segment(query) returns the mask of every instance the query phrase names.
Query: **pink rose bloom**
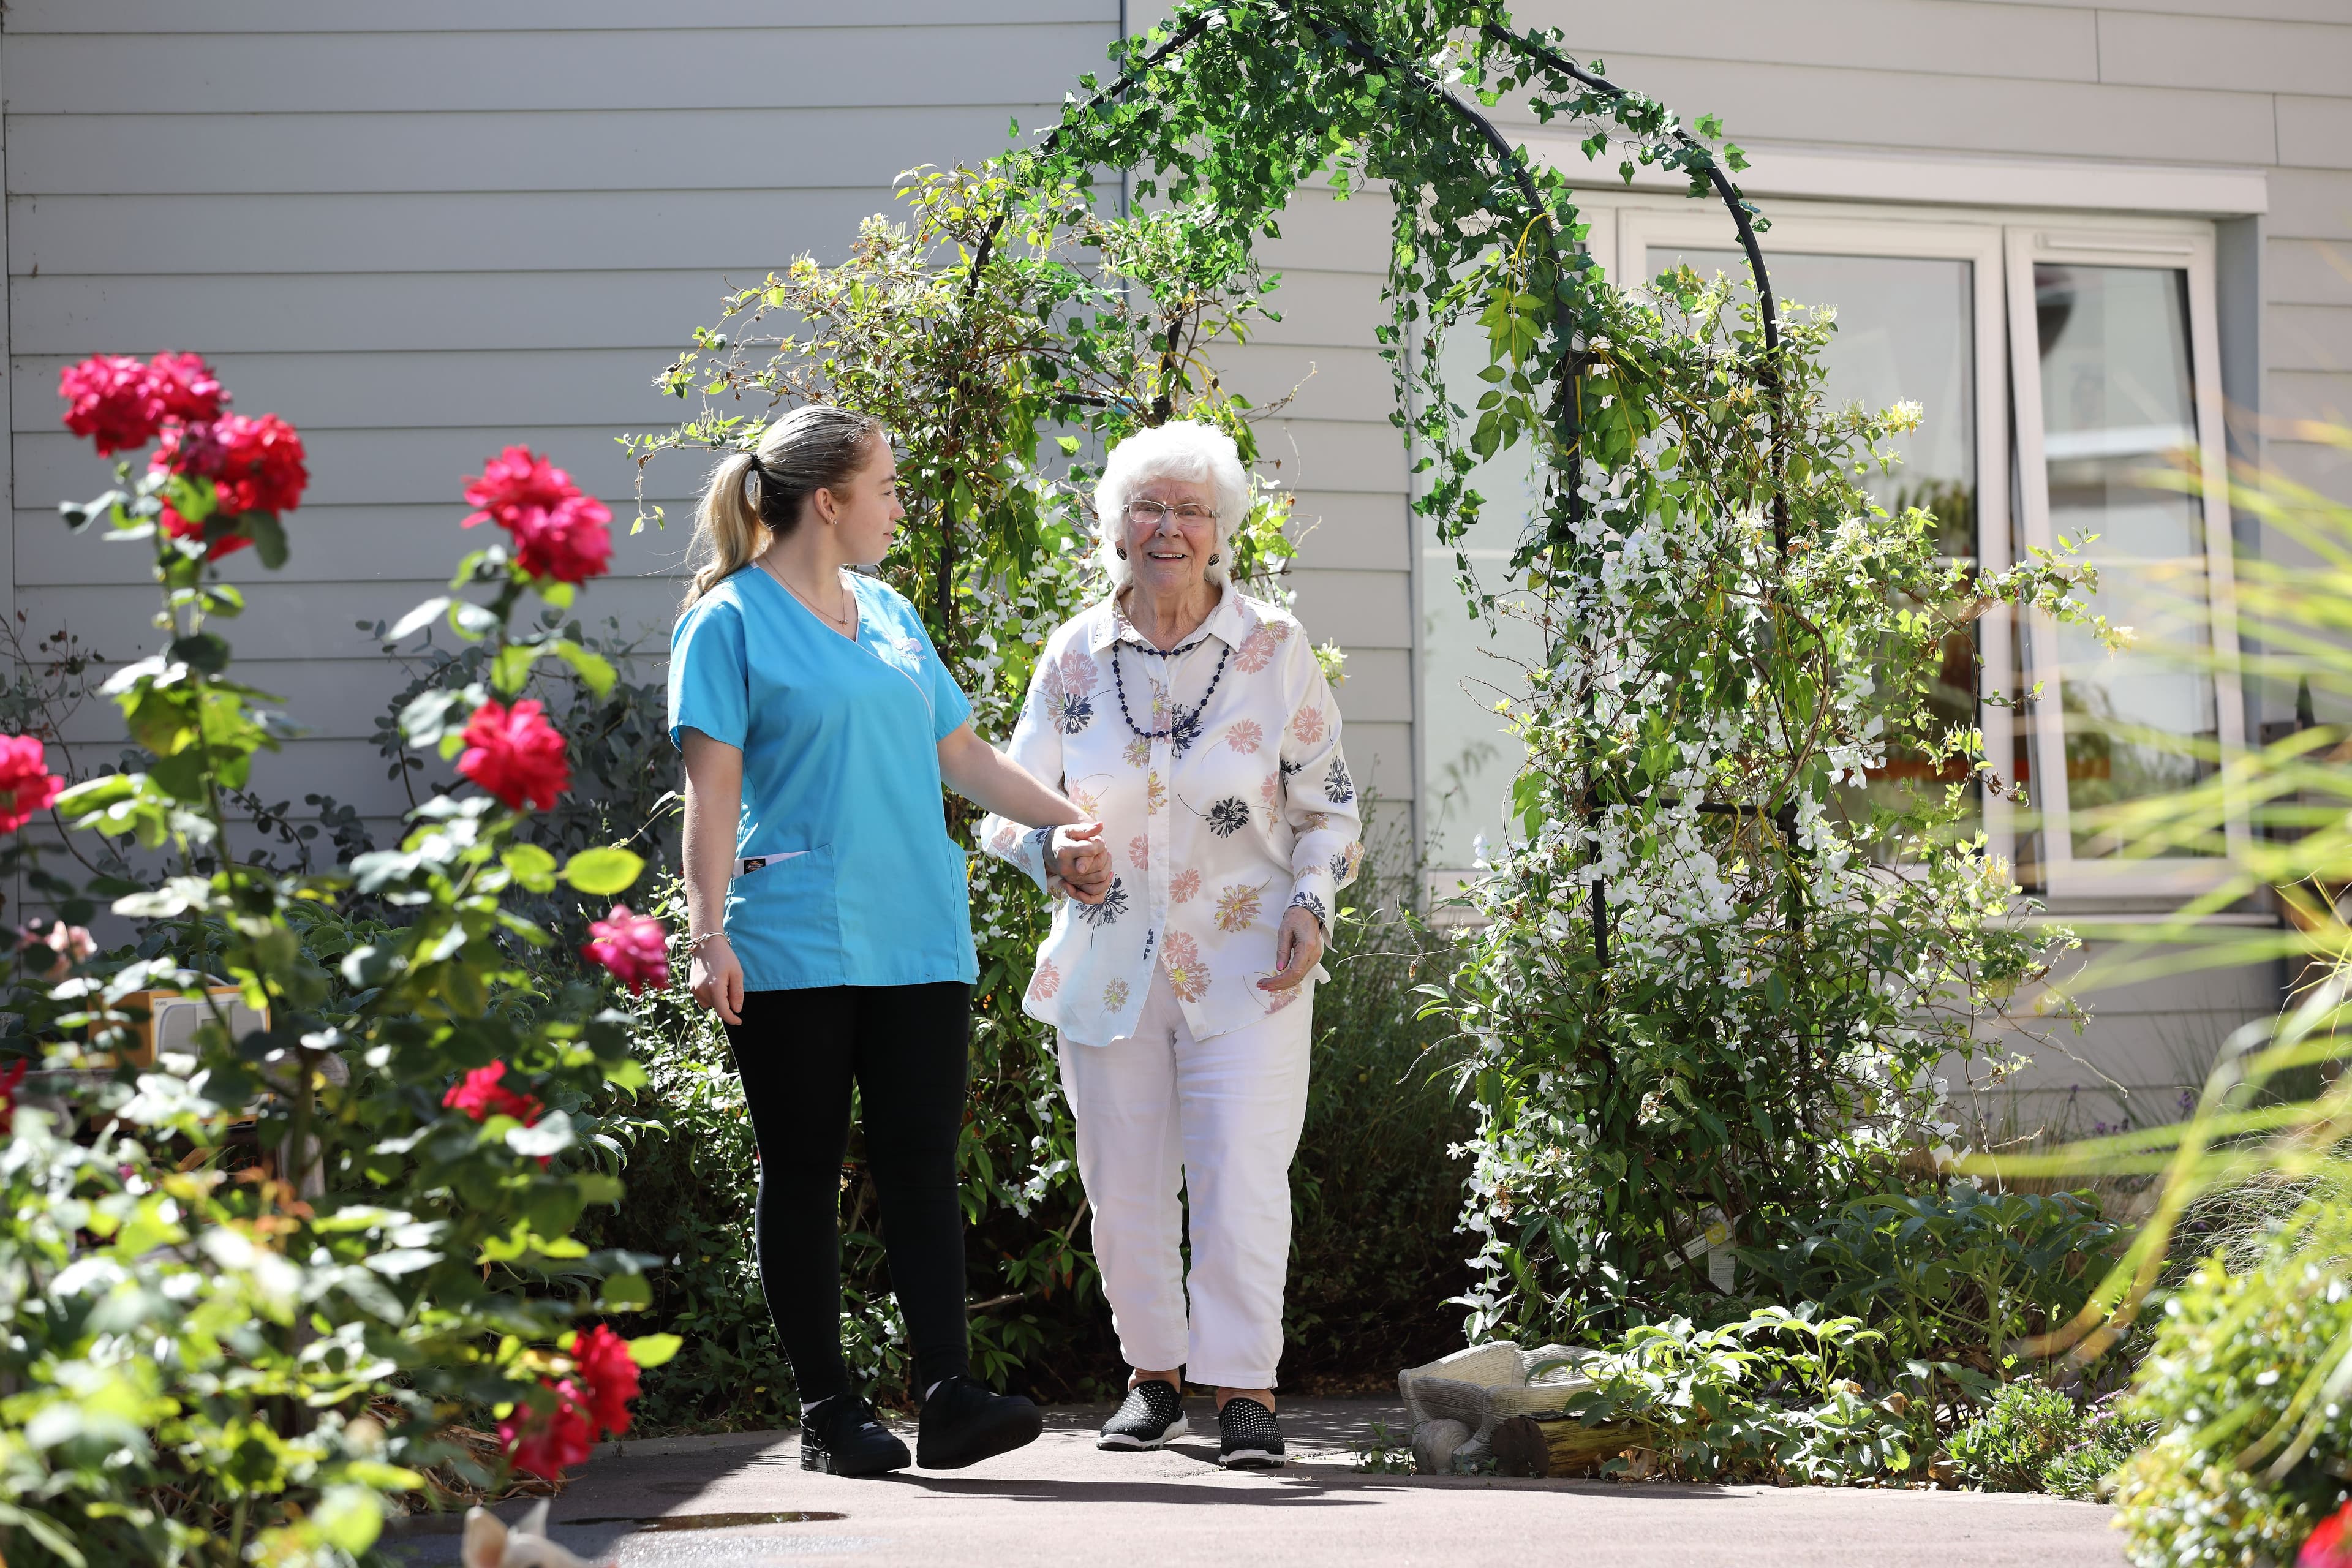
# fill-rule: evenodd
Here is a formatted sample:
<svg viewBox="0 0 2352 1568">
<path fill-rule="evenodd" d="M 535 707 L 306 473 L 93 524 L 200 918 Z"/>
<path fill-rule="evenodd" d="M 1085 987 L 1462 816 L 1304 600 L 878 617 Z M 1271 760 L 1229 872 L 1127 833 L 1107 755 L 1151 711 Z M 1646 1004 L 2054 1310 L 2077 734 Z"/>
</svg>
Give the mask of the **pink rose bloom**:
<svg viewBox="0 0 2352 1568">
<path fill-rule="evenodd" d="M 488 521 L 505 528 L 514 538 L 516 563 L 530 576 L 577 584 L 606 573 L 611 551 L 608 508 L 583 492 L 565 471 L 522 446 L 510 446 L 486 462 L 484 473 L 469 479 L 464 497 L 478 510 L 462 521 L 469 528 Z"/>
<path fill-rule="evenodd" d="M 625 905 L 614 904 L 606 919 L 590 924 L 591 941 L 583 945 L 582 954 L 626 984 L 634 995 L 648 984 L 658 987 L 668 984 L 667 930 L 657 919 L 635 913 Z"/>
</svg>

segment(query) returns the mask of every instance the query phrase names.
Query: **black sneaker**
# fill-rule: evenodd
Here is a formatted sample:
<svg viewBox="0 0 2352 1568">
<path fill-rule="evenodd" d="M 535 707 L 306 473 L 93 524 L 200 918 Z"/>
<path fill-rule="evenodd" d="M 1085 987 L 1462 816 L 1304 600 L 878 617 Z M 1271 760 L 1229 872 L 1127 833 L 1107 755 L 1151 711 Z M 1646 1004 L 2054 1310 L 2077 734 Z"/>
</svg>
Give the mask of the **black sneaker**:
<svg viewBox="0 0 2352 1568">
<path fill-rule="evenodd" d="M 1042 1432 L 1042 1415 L 1034 1405 L 1025 1397 L 1001 1395 L 969 1376 L 954 1376 L 942 1381 L 923 1402 L 916 1461 L 924 1469 L 957 1469 L 1034 1442 Z"/>
<path fill-rule="evenodd" d="M 1227 1468 L 1280 1468 L 1285 1462 L 1285 1447 L 1274 1413 L 1259 1402 L 1243 1395 L 1229 1398 L 1217 1415 L 1221 1432 L 1220 1463 Z"/>
<path fill-rule="evenodd" d="M 1157 1378 L 1144 1380 L 1129 1389 L 1121 1406 L 1101 1429 L 1097 1447 L 1101 1449 L 1154 1450 L 1189 1431 L 1179 1388 Z"/>
<path fill-rule="evenodd" d="M 876 1419 L 871 1405 L 858 1394 L 842 1394 L 804 1407 L 802 1417 L 801 1468 L 850 1478 L 878 1475 L 908 1468 L 911 1461 L 906 1445 Z"/>
</svg>

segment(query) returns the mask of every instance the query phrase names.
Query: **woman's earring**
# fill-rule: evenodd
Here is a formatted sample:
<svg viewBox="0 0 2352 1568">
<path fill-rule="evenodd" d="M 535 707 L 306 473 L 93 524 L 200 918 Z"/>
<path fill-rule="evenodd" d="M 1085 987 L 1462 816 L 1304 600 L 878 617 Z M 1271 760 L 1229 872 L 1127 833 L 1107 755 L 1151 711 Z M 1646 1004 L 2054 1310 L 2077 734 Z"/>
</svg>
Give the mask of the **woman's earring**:
<svg viewBox="0 0 2352 1568">
<path fill-rule="evenodd" d="M 1116 549 L 1118 559 L 1125 560 L 1129 559 L 1129 552 L 1125 546 L 1117 546 Z"/>
<path fill-rule="evenodd" d="M 1221 560 L 1221 554 L 1213 552 L 1208 559 L 1208 564 L 1217 564 Z"/>
</svg>

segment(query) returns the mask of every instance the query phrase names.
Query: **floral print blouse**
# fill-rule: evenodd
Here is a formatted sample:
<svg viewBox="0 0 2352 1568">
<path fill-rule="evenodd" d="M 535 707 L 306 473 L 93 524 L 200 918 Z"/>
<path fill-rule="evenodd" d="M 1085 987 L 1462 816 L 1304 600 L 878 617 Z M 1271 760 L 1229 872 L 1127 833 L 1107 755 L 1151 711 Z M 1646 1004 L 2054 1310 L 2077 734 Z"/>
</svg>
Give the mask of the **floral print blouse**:
<svg viewBox="0 0 2352 1568">
<path fill-rule="evenodd" d="M 1111 596 L 1063 624 L 1048 639 L 1008 751 L 1011 757 L 1102 822 L 1115 879 L 1098 906 L 1059 897 L 1024 1002 L 1025 1011 L 1083 1044 L 1103 1045 L 1133 1033 L 1157 963 L 1162 964 L 1195 1038 L 1223 1034 L 1307 998 L 1314 979 L 1286 991 L 1262 992 L 1255 983 L 1273 973 L 1276 933 L 1286 909 L 1304 907 L 1328 928 L 1337 891 L 1353 879 L 1360 859 L 1359 796 L 1339 747 L 1340 715 L 1298 620 L 1228 585 L 1204 625 L 1165 655 L 1146 643 Z M 989 851 L 1019 866 L 1052 891 L 1045 855 L 1051 828 L 1031 830 L 992 815 L 980 830 Z"/>
</svg>

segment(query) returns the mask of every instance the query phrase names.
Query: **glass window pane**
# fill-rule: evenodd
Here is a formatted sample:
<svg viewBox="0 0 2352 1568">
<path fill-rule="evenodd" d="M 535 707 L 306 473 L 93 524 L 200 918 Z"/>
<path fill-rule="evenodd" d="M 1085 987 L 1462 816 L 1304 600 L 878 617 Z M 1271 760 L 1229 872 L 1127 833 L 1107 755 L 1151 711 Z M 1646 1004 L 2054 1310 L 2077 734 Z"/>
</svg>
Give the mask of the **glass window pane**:
<svg viewBox="0 0 2352 1568">
<path fill-rule="evenodd" d="M 2218 710 L 2211 675 L 2196 665 L 2210 637 L 2205 612 L 2206 544 L 2200 498 L 2147 483 L 2170 453 L 2197 443 L 2186 273 L 2180 268 L 2036 265 L 2033 274 L 2051 526 L 2100 571 L 2093 609 L 2137 634 L 2133 647 L 2112 656 L 2078 629 L 2061 628 L 2056 639 L 2070 808 L 2074 813 L 2182 787 L 2210 773 L 2213 764 L 2181 742 L 2218 742 Z M 2076 857 L 2110 856 L 2118 845 L 2077 820 L 2072 836 Z"/>
<path fill-rule="evenodd" d="M 1775 296 L 1784 311 L 1795 306 L 1834 308 L 1838 327 L 1825 355 L 1823 396 L 1834 406 L 1855 403 L 1875 411 L 1909 399 L 1924 405 L 1921 426 L 1890 444 L 1900 463 L 1872 484 L 1874 500 L 1893 511 L 1916 504 L 1936 515 L 1940 552 L 1948 559 L 1973 563 L 1978 555 L 1976 405 L 1972 264 L 1964 260 L 1770 252 L 1765 257 Z M 1865 816 L 1872 802 L 1899 806 L 1909 791 L 1939 787 L 1968 776 L 1964 763 L 1932 761 L 1914 748 L 1895 746 L 1861 790 L 1847 794 L 1848 809 Z M 1974 628 L 1949 637 L 1929 705 L 1939 728 L 1969 727 L 1977 723 L 1978 653 Z M 1736 249 L 1676 249 L 1660 247 L 1648 253 L 1646 276 L 1654 277 L 1680 263 L 1709 279 L 1719 273 L 1747 287 L 1746 255 Z M 1965 836 L 1978 831 L 1974 813 L 1957 827 Z"/>
<path fill-rule="evenodd" d="M 1433 866 L 1467 868 L 1486 846 L 1499 846 L 1510 832 L 1509 790 L 1525 753 L 1495 710 L 1496 703 L 1524 689 L 1517 670 L 1542 658 L 1541 637 L 1526 618 L 1501 615 L 1493 628 L 1471 617 L 1460 589 L 1455 551 L 1423 532 L 1423 538 L 1422 669 L 1424 768 L 1423 853 Z M 1477 467 L 1469 483 L 1484 500 L 1481 519 L 1463 542 L 1463 552 L 1486 591 L 1500 590 L 1514 549 L 1539 505 L 1540 486 L 1530 447 L 1525 443 Z M 1477 377 L 1489 359 L 1486 338 L 1472 323 L 1447 335 L 1442 350 L 1441 372 L 1454 402 L 1469 409 L 1489 387 Z"/>
</svg>

